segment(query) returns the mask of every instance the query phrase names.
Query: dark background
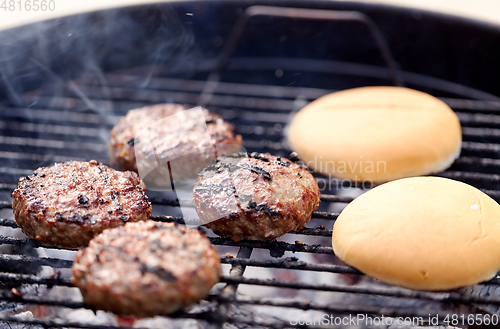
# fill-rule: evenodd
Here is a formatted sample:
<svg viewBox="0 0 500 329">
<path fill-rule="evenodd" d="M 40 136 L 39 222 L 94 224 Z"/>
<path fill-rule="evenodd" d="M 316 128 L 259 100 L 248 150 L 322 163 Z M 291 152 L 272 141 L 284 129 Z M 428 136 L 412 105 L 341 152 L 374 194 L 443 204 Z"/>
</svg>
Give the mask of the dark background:
<svg viewBox="0 0 500 329">
<path fill-rule="evenodd" d="M 0 32 L 0 100 L 19 103 L 21 98 L 16 96 L 37 88 L 47 82 L 61 82 L 76 78 L 89 71 L 104 72 L 139 66 L 161 64 L 165 76 L 203 79 L 210 68 L 200 71 L 198 65 L 216 57 L 235 22 L 244 9 L 255 4 L 341 10 L 355 10 L 365 13 L 378 25 L 402 71 L 416 73 L 449 81 L 500 96 L 500 30 L 498 26 L 446 15 L 381 5 L 324 1 L 196 1 L 185 3 L 169 3 L 120 8 L 65 17 Z M 381 56 L 366 27 L 359 23 L 297 20 L 265 17 L 256 17 L 251 19 L 232 57 L 274 58 L 281 57 L 337 61 L 384 66 Z M 261 72 L 249 73 L 244 80 L 253 83 L 294 84 L 298 86 L 319 87 L 337 89 L 374 84 L 385 84 L 367 78 L 308 75 L 306 70 L 286 70 L 284 79 L 277 79 L 272 75 Z M 241 80 L 241 72 L 234 76 L 228 71 L 223 80 Z M 418 86 L 424 91 L 426 86 Z"/>
</svg>

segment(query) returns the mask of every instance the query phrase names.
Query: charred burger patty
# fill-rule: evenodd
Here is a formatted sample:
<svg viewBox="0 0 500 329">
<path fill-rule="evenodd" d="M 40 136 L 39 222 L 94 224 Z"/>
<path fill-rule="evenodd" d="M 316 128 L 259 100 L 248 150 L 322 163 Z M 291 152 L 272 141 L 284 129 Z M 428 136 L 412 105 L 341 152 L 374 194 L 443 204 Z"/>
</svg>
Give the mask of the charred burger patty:
<svg viewBox="0 0 500 329">
<path fill-rule="evenodd" d="M 110 162 L 125 170 L 139 171 L 138 167 L 147 168 L 153 166 L 160 166 L 159 168 L 149 168 L 149 170 L 156 169 L 159 181 L 164 183 L 162 177 L 168 180 L 169 174 L 169 169 L 161 167 L 169 161 L 170 170 L 174 171 L 174 180 L 180 180 L 188 178 L 195 178 L 199 171 L 210 164 L 215 157 L 215 152 L 222 154 L 230 154 L 239 151 L 242 143 L 241 136 L 233 134 L 233 126 L 225 121 L 221 117 L 206 110 L 199 112 L 186 111 L 187 107 L 177 104 L 159 104 L 129 111 L 112 130 L 109 145 Z M 161 184 L 153 180 L 153 184 Z"/>
<path fill-rule="evenodd" d="M 199 174 L 193 194 L 193 202 L 200 218 L 214 233 L 231 239 L 235 241 L 246 240 L 268 240 L 275 239 L 292 230 L 301 230 L 310 219 L 312 213 L 319 206 L 320 194 L 318 186 L 314 178 L 307 170 L 285 158 L 278 157 L 268 154 L 253 153 L 219 157 L 213 165 L 205 169 Z"/>
<path fill-rule="evenodd" d="M 107 230 L 89 242 L 89 247 L 78 252 L 72 267 L 73 282 L 82 292 L 85 303 L 99 309 L 110 311 L 118 314 L 133 315 L 141 317 L 172 313 L 199 300 L 208 294 L 212 286 L 218 282 L 221 274 L 220 260 L 216 250 L 211 245 L 209 240 L 197 230 L 170 223 L 148 222 L 128 223 L 124 226 Z"/>
<path fill-rule="evenodd" d="M 32 175 L 20 178 L 18 186 L 13 193 L 13 209 L 16 221 L 24 233 L 42 244 L 64 248 L 75 248 L 87 245 L 90 239 L 107 228 L 123 225 L 127 222 L 134 222 L 148 219 L 151 212 L 151 205 L 144 191 L 145 185 L 134 172 L 119 172 L 93 160 L 89 162 L 80 162 L 74 161 L 63 163 L 57 163 L 50 167 L 41 167 L 34 171 Z"/>
</svg>

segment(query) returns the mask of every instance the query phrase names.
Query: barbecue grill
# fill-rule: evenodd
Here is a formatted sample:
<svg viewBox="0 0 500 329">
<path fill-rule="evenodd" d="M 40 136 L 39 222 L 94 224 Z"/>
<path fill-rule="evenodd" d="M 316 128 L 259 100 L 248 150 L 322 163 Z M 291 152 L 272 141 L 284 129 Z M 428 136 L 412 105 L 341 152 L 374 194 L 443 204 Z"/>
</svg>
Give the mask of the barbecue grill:
<svg viewBox="0 0 500 329">
<path fill-rule="evenodd" d="M 107 145 L 110 129 L 129 109 L 161 102 L 172 102 L 205 106 L 233 124 L 237 133 L 242 134 L 246 150 L 290 156 L 284 133 L 292 114 L 314 99 L 336 90 L 367 85 L 403 85 L 428 92 L 448 103 L 458 113 L 463 129 L 463 153 L 452 167 L 438 175 L 470 183 L 500 202 L 500 128 L 499 78 L 500 74 L 500 29 L 495 26 L 444 15 L 387 6 L 324 1 L 265 2 L 261 1 L 194 1 L 121 8 L 66 17 L 0 32 L 0 249 L 0 327 L 28 326 L 50 328 L 118 328 L 122 323 L 99 312 L 82 317 L 72 316 L 79 311 L 89 310 L 69 281 L 73 253 L 45 247 L 22 236 L 13 219 L 10 195 L 20 176 L 31 174 L 34 169 L 61 161 L 94 159 L 108 164 Z M 356 195 L 371 187 L 315 175 L 322 192 L 322 203 L 305 229 L 269 242 L 235 242 L 207 233 L 220 252 L 224 272 L 220 283 L 200 305 L 157 320 L 173 319 L 180 326 L 187 320 L 211 327 L 296 327 L 321 328 L 327 325 L 353 325 L 343 320 L 360 316 L 372 319 L 355 324 L 388 326 L 374 321 L 383 317 L 406 319 L 409 326 L 446 324 L 451 315 L 463 316 L 457 326 L 466 327 L 468 314 L 492 314 L 498 317 L 500 277 L 472 287 L 443 292 L 412 291 L 375 282 L 335 258 L 331 246 L 331 229 L 339 211 Z M 147 191 L 154 206 L 152 220 L 188 222 L 180 213 L 181 202 L 173 192 Z M 28 309 L 34 317 L 14 315 Z M 331 322 L 321 322 L 325 315 Z M 411 322 L 416 317 L 424 321 Z"/>
</svg>

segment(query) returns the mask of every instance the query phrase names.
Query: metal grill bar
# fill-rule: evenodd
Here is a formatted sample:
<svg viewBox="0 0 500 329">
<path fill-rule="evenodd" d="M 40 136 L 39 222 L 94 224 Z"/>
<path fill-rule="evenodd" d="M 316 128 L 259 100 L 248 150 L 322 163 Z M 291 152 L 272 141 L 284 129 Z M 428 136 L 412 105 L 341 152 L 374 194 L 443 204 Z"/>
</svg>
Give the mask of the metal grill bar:
<svg viewBox="0 0 500 329">
<path fill-rule="evenodd" d="M 101 113 L 119 109 L 125 110 L 150 104 L 151 100 L 137 93 L 137 81 L 143 81 L 145 77 L 123 74 L 106 74 L 109 92 L 120 91 L 117 95 L 107 95 L 105 100 L 98 100 L 102 96 L 102 90 L 96 87 L 86 86 L 90 83 L 84 79 L 80 80 L 82 90 L 92 97 L 92 101 Z M 257 96 L 311 100 L 336 91 L 330 89 L 310 88 L 287 86 L 289 87 L 219 82 L 213 94 L 226 94 L 250 96 Z M 159 93 L 158 89 L 171 92 L 168 97 L 176 97 L 177 92 L 183 93 L 183 98 L 192 96 L 189 92 L 201 92 L 206 81 L 173 79 L 167 78 L 151 77 L 148 86 L 141 90 L 149 89 Z M 475 100 L 439 97 L 446 103 L 457 111 L 486 112 L 497 113 L 500 109 L 500 101 L 493 101 Z M 66 108 L 85 108 L 86 104 L 77 98 L 55 96 L 46 90 L 44 94 L 36 95 L 37 108 L 52 108 L 57 107 Z M 260 60 L 255 58 L 248 59 L 238 58 L 231 61 L 236 62 L 243 62 L 240 69 L 275 69 L 280 66 L 285 70 L 299 67 L 304 70 L 304 64 L 309 63 L 309 60 L 303 60 L 299 63 L 295 63 L 301 60 L 284 58 L 272 60 L 270 66 L 253 66 Z M 129 101 L 122 101 L 118 96 L 127 94 L 131 90 L 135 91 L 139 98 L 134 98 Z M 319 61 L 318 66 L 321 72 L 328 68 L 329 61 Z M 368 67 L 357 64 L 352 64 L 362 66 L 359 70 L 363 73 L 367 72 Z M 351 63 L 338 63 L 338 67 L 350 67 Z M 351 74 L 357 70 L 351 68 L 345 72 Z M 271 60 L 266 58 L 265 62 L 260 64 L 269 64 Z M 108 100 L 111 96 L 115 96 L 112 102 Z M 285 65 L 291 61 L 296 64 L 291 65 Z M 124 91 L 119 90 L 127 87 L 131 88 Z M 31 101 L 28 96 L 27 102 Z M 445 80 L 440 83 L 447 83 Z M 464 93 L 457 93 L 458 96 Z M 188 103 L 197 103 L 193 101 Z M 171 101 L 176 101 L 172 98 Z"/>
<path fill-rule="evenodd" d="M 14 296 L 8 292 L 4 291 L 0 291 L 0 299 L 9 302 L 14 302 L 28 304 L 35 304 L 40 305 L 53 306 L 64 307 L 74 309 L 78 309 L 82 308 L 87 309 L 93 309 L 82 302 L 75 302 L 67 299 L 61 300 L 55 300 L 44 297 L 24 295 L 19 297 L 18 296 Z"/>
<path fill-rule="evenodd" d="M 42 320 L 36 319 L 21 319 L 10 316 L 2 316 L 0 313 L 0 320 L 17 323 L 40 325 L 47 328 L 64 328 L 68 327 L 96 329 L 129 329 L 129 327 L 121 327 L 101 325 L 89 324 L 69 321 L 65 322 L 58 320 L 50 320 L 46 319 Z M 305 326 L 301 324 L 286 324 L 280 321 L 266 320 L 249 320 L 248 318 L 236 317 L 230 317 L 226 315 L 221 315 L 223 321 L 232 324 L 236 324 L 261 327 L 266 328 L 280 329 L 285 328 L 304 328 Z M 204 313 L 193 314 L 185 313 L 181 313 L 177 314 L 176 318 L 192 319 L 205 320 L 213 323 L 214 321 L 211 316 L 211 313 L 208 312 Z M 325 327 L 321 325 L 316 325 L 308 325 L 305 327 L 312 329 L 324 329 Z M 397 312 L 391 311 L 391 316 L 395 317 L 398 316 Z M 445 313 L 437 313 L 440 315 L 440 319 L 444 319 Z M 370 312 L 366 312 L 363 314 L 370 314 Z M 244 301 L 240 301 L 240 303 L 244 303 Z M 409 316 L 415 316 L 410 314 Z"/>
<path fill-rule="evenodd" d="M 8 264 L 6 263 L 17 264 L 37 265 L 48 266 L 58 268 L 71 268 L 73 262 L 68 260 L 60 259 L 56 258 L 40 257 L 36 257 L 20 255 L 12 254 L 0 254 L 0 263 Z M 30 241 L 27 239 L 22 239 L 25 241 Z"/>
<path fill-rule="evenodd" d="M 379 287 L 369 287 L 349 286 L 334 284 L 320 284 L 297 282 L 292 282 L 276 279 L 266 280 L 268 279 L 248 278 L 242 276 L 246 266 L 257 266 L 247 258 L 238 258 L 232 263 L 233 267 L 228 276 L 222 276 L 220 281 L 228 284 L 223 293 L 226 297 L 234 295 L 235 290 L 239 284 L 255 285 L 287 288 L 342 292 L 373 295 L 401 298 L 409 298 L 443 302 L 448 302 L 468 304 L 472 303 L 477 304 L 492 304 L 496 305 L 500 304 L 500 298 L 487 297 L 487 298 L 474 296 L 466 297 L 457 292 L 425 292 L 402 289 L 391 287 L 377 288 Z M 44 284 L 50 286 L 61 286 L 72 287 L 71 282 L 66 279 L 58 277 L 41 278 L 33 275 L 5 273 L 0 273 L 0 280 L 8 280 L 12 282 L 38 284 Z M 0 292 L 0 298 L 10 301 L 17 300 L 27 303 L 44 303 L 37 297 L 23 297 L 13 296 L 5 292 Z M 341 267 L 340 271 L 336 270 L 331 273 L 343 273 L 362 274 L 347 267 Z M 238 256 L 241 257 L 249 256 L 251 250 L 247 248 L 242 248 Z M 65 306 L 65 300 L 49 300 L 50 305 L 54 305 Z M 73 308 L 89 308 L 84 305 L 75 303 Z M 296 268 L 292 266 L 288 266 L 285 268 L 292 268 L 301 270 L 305 270 L 304 267 Z M 317 270 L 311 268 L 308 270 Z M 266 265 L 269 265 L 269 260 Z"/>
<path fill-rule="evenodd" d="M 0 201 L 0 209 L 11 208 L 12 208 L 12 203 L 9 201 Z"/>
<path fill-rule="evenodd" d="M 237 277 L 223 277 L 224 282 L 265 286 L 270 286 L 295 289 L 302 289 L 337 292 L 351 293 L 373 295 L 401 298 L 414 298 L 424 300 L 429 300 L 443 302 L 468 303 L 494 305 L 500 305 L 500 299 L 490 299 L 478 297 L 471 297 L 465 298 L 459 294 L 451 292 L 443 293 L 429 293 L 412 291 L 408 291 L 401 289 L 396 290 L 392 289 L 383 289 L 372 287 L 367 288 L 355 286 L 345 286 L 321 284 L 316 284 L 296 282 L 288 282 L 280 280 L 266 280 L 253 278 Z"/>
<path fill-rule="evenodd" d="M 17 224 L 16 224 L 15 220 L 11 219 L 8 219 L 0 218 L 0 226 L 2 226 L 14 228 L 18 228 Z"/>
<path fill-rule="evenodd" d="M 12 137 L 0 136 L 0 144 L 8 145 L 31 146 L 46 148 L 77 150 L 79 149 L 90 150 L 98 152 L 104 152 L 108 149 L 104 144 L 90 143 L 80 143 L 64 141 L 51 140 L 43 139 L 39 139 L 19 137 Z"/>
<path fill-rule="evenodd" d="M 273 299 L 263 298 L 242 297 L 235 299 L 227 299 L 221 296 L 217 296 L 216 300 L 227 300 L 235 303 L 268 306 L 293 308 L 303 310 L 314 310 L 327 312 L 331 314 L 337 314 L 341 315 L 347 313 L 354 314 L 358 314 L 393 317 L 417 317 L 428 318 L 429 314 L 424 312 L 419 312 L 418 310 L 408 309 L 401 310 L 397 309 L 387 309 L 387 312 L 381 313 L 379 308 L 373 307 L 358 307 L 344 304 L 340 305 L 323 305 L 309 301 L 278 301 Z M 440 319 L 444 319 L 449 314 L 443 312 L 436 312 L 432 315 L 438 315 Z M 307 328 L 315 328 L 317 327 L 308 325 Z M 292 325 L 286 325 L 286 327 L 295 327 Z M 325 329 L 325 326 L 323 326 L 319 327 Z"/>
<path fill-rule="evenodd" d="M 322 311 L 341 315 L 347 312 L 354 315 L 359 314 L 392 317 L 409 316 L 420 317 L 426 320 L 429 315 L 428 312 L 411 309 L 388 309 L 381 312 L 380 308 L 367 306 L 359 307 L 348 305 L 336 305 L 332 304 L 324 305 L 307 301 L 286 301 L 264 298 L 253 298 L 249 297 L 239 298 L 234 298 L 217 295 L 210 295 L 207 300 L 216 301 L 222 304 L 227 303 L 255 305 L 290 308 L 302 310 L 309 310 Z M 216 322 L 212 313 L 190 313 L 180 312 L 171 316 L 175 318 L 187 319 L 191 318 L 208 320 L 212 323 Z M 252 320 L 244 319 L 248 324 L 259 325 L 266 325 L 266 327 L 278 328 L 289 327 L 304 327 L 301 325 L 284 324 L 282 321 L 264 322 L 261 320 Z M 221 314 L 218 320 L 222 322 L 229 322 L 242 323 L 239 317 L 229 317 L 225 314 Z M 439 315 L 441 321 L 447 316 L 447 312 L 433 312 L 433 315 Z M 307 328 L 316 328 L 313 326 L 307 326 Z M 63 327 L 68 327 L 71 325 L 67 324 Z M 85 328 L 85 324 L 81 325 Z M 9 319 L 16 319 L 12 317 Z M 93 328 L 91 325 L 89 328 Z"/>
<path fill-rule="evenodd" d="M 23 160 L 30 160 L 40 162 L 48 161 L 63 162 L 73 160 L 82 160 L 83 158 L 76 157 L 60 156 L 52 154 L 42 154 L 30 153 L 10 152 L 6 152 L 0 151 L 0 158 L 10 159 Z"/>
<path fill-rule="evenodd" d="M 441 97 L 440 99 L 449 105 L 450 107 L 463 110 L 471 110 L 485 112 L 487 111 L 496 112 L 500 111 L 500 101 L 497 100 L 495 101 L 475 100 L 448 98 Z"/>
<path fill-rule="evenodd" d="M 238 282 L 233 282 L 227 277 L 222 277 L 221 282 L 226 282 L 226 285 L 220 294 L 220 296 L 230 298 L 235 296 L 238 288 L 239 284 Z M 231 269 L 229 273 L 229 278 L 235 278 L 242 277 L 245 271 L 246 267 L 245 265 L 234 263 L 236 264 L 232 264 Z M 241 247 L 238 251 L 237 258 L 249 259 L 254 249 L 246 247 Z M 229 310 L 230 306 L 227 302 L 219 303 L 215 312 L 217 314 L 227 314 Z M 223 322 L 219 322 L 219 324 L 222 328 Z"/>
<path fill-rule="evenodd" d="M 500 167 L 500 159 L 483 158 L 477 157 L 468 157 L 464 156 L 459 158 L 455 161 L 455 164 L 476 165 L 476 166 L 489 167 L 496 167 L 494 168 Z"/>
<path fill-rule="evenodd" d="M 54 138 L 61 137 L 68 139 L 76 135 L 96 140 L 91 144 L 97 146 L 97 151 L 103 151 L 103 142 L 95 137 L 100 135 L 104 131 L 95 128 L 77 127 L 60 125 L 40 124 L 21 124 L 13 122 L 0 121 L 0 125 L 3 124 L 11 131 L 16 134 L 20 133 L 24 136 L 32 132 L 46 136 L 50 136 L 51 139 L 45 139 L 40 141 L 36 144 L 30 140 L 25 143 L 16 136 L 5 138 L 0 141 L 1 144 L 24 145 L 32 145 L 39 146 L 39 144 L 47 144 L 46 147 L 61 148 L 71 149 L 73 145 L 65 144 Z M 475 128 L 463 127 L 462 132 L 465 140 L 472 138 L 481 138 L 496 139 L 500 138 L 500 129 L 494 128 L 487 129 L 485 128 Z M 249 125 L 239 124 L 235 127 L 238 132 L 248 135 L 247 138 L 253 136 L 262 137 L 263 132 L 256 133 L 256 125 Z M 263 130 L 267 138 L 275 137 L 278 141 L 282 139 L 282 131 L 276 131 L 273 126 Z M 266 120 L 262 123 L 272 122 L 275 123 L 276 115 L 272 115 L 271 120 Z M 265 142 L 270 140 L 263 140 L 259 138 L 259 142 Z M 285 126 L 289 118 L 282 122 Z M 259 120 L 250 119 L 258 123 Z M 258 115 L 255 119 L 259 119 Z"/>
<path fill-rule="evenodd" d="M 235 297 L 235 292 L 238 284 L 278 287 L 294 289 L 301 289 L 372 295 L 395 298 L 426 300 L 437 302 L 468 304 L 500 305 L 500 299 L 496 298 L 488 298 L 472 296 L 466 297 L 457 292 L 444 292 L 440 293 L 434 292 L 424 292 L 402 289 L 370 287 L 346 286 L 331 284 L 318 284 L 298 282 L 292 282 L 274 279 L 270 280 L 242 277 L 244 266 L 237 265 L 230 274 L 229 276 L 222 276 L 220 281 L 228 284 L 222 294 L 216 295 L 217 297 L 228 298 Z M 0 291 L 0 299 L 5 301 L 44 305 L 58 306 L 70 308 L 80 308 L 93 309 L 81 302 L 68 301 L 67 299 L 49 299 L 37 296 L 26 295 L 20 296 L 14 296 L 10 292 Z M 38 283 L 52 285 L 71 286 L 70 281 L 58 278 L 56 279 L 49 278 L 43 279 L 31 276 L 10 274 L 9 276 L 3 275 L 0 278 L 13 278 L 14 282 L 33 283 Z M 380 310 L 368 312 L 369 313 L 382 314 Z M 309 305 L 307 309 L 316 309 Z M 214 299 L 213 295 L 208 299 Z M 243 252 L 248 254 L 248 250 Z"/>
<path fill-rule="evenodd" d="M 46 278 L 42 278 L 38 276 L 26 274 L 20 274 L 16 273 L 16 274 L 5 272 L 0 272 L 0 282 L 5 281 L 14 283 L 33 284 L 43 284 L 49 286 L 47 287 L 58 286 L 73 287 L 70 280 L 56 276 Z"/>
<path fill-rule="evenodd" d="M 296 244 L 292 244 L 280 241 L 245 241 L 235 242 L 233 241 L 215 237 L 210 237 L 211 243 L 215 245 L 234 246 L 239 247 L 256 248 L 267 249 L 282 255 L 286 251 L 312 253 L 333 254 L 332 248 L 318 245 Z M 19 246 L 29 246 L 35 248 L 59 249 L 55 247 L 43 246 L 33 240 L 2 236 L 0 236 L 0 244 L 9 244 Z M 24 258 L 19 258 L 19 262 Z"/>
<path fill-rule="evenodd" d="M 102 113 L 97 114 L 87 113 L 79 113 L 75 111 L 59 111 L 37 108 L 16 108 L 2 107 L 2 111 L 0 113 L 0 117 L 10 117 L 23 119 L 28 118 L 42 122 L 49 120 L 52 121 L 61 121 L 66 123 L 76 123 L 100 125 L 105 124 L 111 126 L 117 123 L 119 119 L 118 115 Z"/>
<path fill-rule="evenodd" d="M 158 215 L 152 215 L 151 218 L 153 220 L 167 222 L 190 223 L 199 223 L 196 220 L 178 216 Z M 325 219 L 329 219 L 334 220 L 338 217 L 339 213 L 334 213 L 314 211 L 312 218 Z M 306 228 L 296 233 L 308 235 L 322 235 L 322 232 L 326 230 L 323 226 L 316 229 Z M 0 226 L 4 226 L 14 228 L 19 228 L 13 219 L 8 219 L 0 218 Z M 309 232 L 311 233 L 304 233 Z"/>
<path fill-rule="evenodd" d="M 221 257 L 221 262 L 231 264 L 239 264 L 247 266 L 271 268 L 282 268 L 298 270 L 313 271 L 318 271 L 334 273 L 338 273 L 364 275 L 353 267 L 329 264 L 312 264 L 293 258 L 284 258 L 269 260 L 247 259 L 225 257 Z"/>
<path fill-rule="evenodd" d="M 494 128 L 477 128 L 463 127 L 462 129 L 463 137 L 481 137 L 496 138 L 500 137 L 500 129 Z"/>
<path fill-rule="evenodd" d="M 385 79 L 389 78 L 386 69 L 380 67 L 353 63 L 297 58 L 230 58 L 227 70 L 275 70 L 279 68 L 284 70 L 344 74 L 349 75 L 370 76 Z M 440 97 L 445 103 L 456 109 L 483 112 L 487 111 L 496 112 L 500 110 L 500 102 L 498 98 L 486 93 L 446 81 L 408 72 L 401 72 L 405 81 L 414 84 L 433 88 L 453 93 L 458 96 L 471 99 Z M 315 99 L 337 90 L 329 89 L 309 88 L 290 86 L 285 87 L 277 86 L 268 86 L 219 82 L 214 91 L 215 94 L 227 94 L 284 98 L 298 98 Z M 142 89 L 150 89 L 179 92 L 189 92 L 198 93 L 202 92 L 206 81 L 154 77 L 148 77 L 148 84 Z M 42 93 L 26 97 L 26 102 L 36 101 L 37 106 L 53 107 L 58 106 L 69 108 L 84 108 L 86 104 L 77 98 L 54 96 L 54 92 L 50 88 L 46 88 Z M 144 86 L 145 77 L 128 73 L 114 74 L 106 74 L 106 88 L 121 87 L 130 87 L 136 89 L 138 85 Z M 93 98 L 92 102 L 99 108 L 103 109 L 120 108 L 129 109 L 130 102 L 122 103 L 116 99 L 111 102 L 107 100 L 98 101 Z M 198 63 L 193 69 L 199 71 L 209 71 L 213 69 L 215 60 L 205 60 Z M 89 85 L 95 81 L 83 78 L 79 80 L 81 86 Z M 68 88 L 67 93 L 73 93 Z M 108 94 L 106 100 L 112 96 Z M 151 101 L 144 99 L 148 104 Z"/>
<path fill-rule="evenodd" d="M 295 289 L 302 289 L 326 291 L 362 294 L 382 296 L 386 297 L 425 300 L 437 302 L 449 302 L 467 304 L 478 304 L 495 305 L 500 304 L 500 300 L 491 298 L 471 297 L 468 298 L 454 292 L 436 293 L 430 293 L 407 290 L 397 290 L 389 288 L 373 288 L 318 284 L 294 282 L 289 282 L 281 280 L 266 280 L 242 277 L 238 275 L 235 274 L 227 276 L 223 276 L 220 281 L 228 284 L 228 290 L 216 296 L 212 295 L 208 298 L 209 300 L 220 297 L 225 298 L 229 298 L 234 297 L 234 291 L 236 286 L 241 284 L 288 288 Z M 44 305 L 57 306 L 71 308 L 80 308 L 93 309 L 83 303 L 64 299 L 50 299 L 29 295 L 15 296 L 8 292 L 0 292 L 0 299 L 5 301 Z M 23 282 L 38 283 L 55 285 L 55 282 L 62 286 L 70 286 L 69 280 L 54 279 L 27 278 L 24 276 L 18 275 L 14 282 Z M 363 308 L 363 311 L 376 314 L 381 314 L 380 310 L 372 311 Z M 316 309 L 316 307 L 309 305 L 306 309 Z M 286 307 L 294 307 L 295 303 Z M 281 306 L 286 306 L 286 304 L 281 304 Z"/>
<path fill-rule="evenodd" d="M 459 117 L 461 123 L 464 124 L 480 124 L 485 127 L 498 127 L 500 124 L 500 118 L 498 115 L 492 114 L 478 114 L 480 113 L 473 114 L 457 112 L 457 116 Z"/>
<path fill-rule="evenodd" d="M 18 317 L 5 315 L 0 313 L 0 324 L 3 320 L 5 322 L 26 324 L 27 325 L 39 325 L 45 328 L 73 328 L 106 329 L 128 329 L 123 327 L 103 325 L 99 325 L 88 323 L 84 323 L 71 321 L 67 321 L 59 319 L 40 319 L 20 318 Z"/>
<path fill-rule="evenodd" d="M 155 215 L 151 216 L 152 221 L 153 220 L 165 222 L 173 222 L 190 224 L 191 223 L 196 224 L 199 222 L 195 220 L 183 217 L 162 215 L 162 216 Z M 316 236 L 331 236 L 331 231 L 323 227 L 319 227 L 317 228 L 305 228 L 299 231 L 292 231 L 296 234 Z M 4 226 L 14 228 L 19 228 L 13 219 L 6 219 L 0 218 L 0 226 Z M 313 218 L 330 219 L 336 219 L 339 213 L 326 213 L 326 216 L 313 216 Z M 8 237 L 5 237 L 7 240 L 1 241 L 7 243 Z M 15 244 L 16 242 L 11 243 Z"/>
<path fill-rule="evenodd" d="M 276 111 L 276 122 L 282 123 L 288 121 L 288 115 L 280 117 L 279 113 L 284 111 L 297 110 L 306 105 L 309 98 L 300 97 L 293 100 L 277 99 L 214 94 L 207 105 L 244 109 L 251 109 L 261 115 L 263 111 Z M 99 114 L 67 112 L 51 110 L 40 108 L 3 108 L 1 117 L 15 117 L 19 118 L 30 117 L 41 120 L 61 121 L 79 123 L 89 123 L 112 126 L 118 122 L 119 116 L 105 109 L 99 108 Z M 115 107 L 127 110 L 135 107 L 130 101 L 139 102 L 135 106 L 141 106 L 168 101 L 178 103 L 197 104 L 197 94 L 176 91 L 166 93 L 162 91 L 152 90 L 138 90 L 134 88 L 109 87 L 112 98 L 118 100 L 113 103 Z M 466 100 L 456 100 L 452 103 L 459 106 L 454 107 L 462 124 L 466 126 L 470 124 L 481 124 L 487 127 L 500 127 L 500 116 L 496 114 L 469 113 L 461 110 L 469 110 Z M 102 95 L 100 87 L 82 86 L 83 91 L 94 100 L 98 101 Z M 271 86 L 261 86 L 272 90 L 277 87 Z M 67 98 L 67 101 L 74 100 L 71 98 Z M 253 85 L 247 85 L 250 89 Z"/>
<path fill-rule="evenodd" d="M 17 186 L 17 184 L 8 184 L 0 183 L 0 190 L 12 190 L 16 188 Z"/>
<path fill-rule="evenodd" d="M 294 99 L 299 95 L 308 99 L 315 99 L 333 91 L 333 90 L 314 88 L 298 87 L 290 86 L 286 87 L 276 86 L 269 88 L 269 86 L 244 84 L 242 83 L 233 83 L 219 82 L 213 93 L 250 96 L 254 96 L 280 98 L 290 98 Z M 151 77 L 148 82 L 147 89 L 156 89 L 199 93 L 202 92 L 206 82 L 198 80 L 186 80 L 158 77 Z M 106 74 L 106 81 L 110 87 L 127 87 L 136 89 L 139 82 L 145 79 L 141 76 L 114 74 Z M 78 82 L 82 85 L 88 85 L 92 82 L 81 78 Z"/>
<path fill-rule="evenodd" d="M 499 144 L 487 143 L 471 142 L 465 141 L 462 144 L 462 150 L 470 151 L 485 152 L 489 152 L 496 153 L 500 150 L 500 146 Z"/>
<path fill-rule="evenodd" d="M 307 271 L 317 271 L 324 272 L 363 275 L 360 271 L 348 266 L 328 264 L 312 264 L 293 258 L 284 258 L 269 260 L 249 259 L 245 258 L 221 257 L 221 263 L 226 264 L 270 268 L 280 268 Z M 5 280 L 22 283 L 33 283 L 53 285 L 71 286 L 70 281 L 59 277 L 40 278 L 36 276 L 25 274 L 16 274 L 0 272 L 0 281 Z M 71 268 L 72 261 L 50 258 L 41 258 L 25 256 L 23 259 L 24 263 L 50 266 L 56 268 Z M 0 261 L 5 262 L 16 263 L 19 259 L 10 255 L 3 255 Z M 500 285 L 500 277 L 495 277 L 485 283 L 491 285 Z"/>
<path fill-rule="evenodd" d="M 473 173 L 469 172 L 444 171 L 446 172 L 439 173 L 438 175 L 444 177 L 455 179 L 463 180 L 464 179 L 472 181 L 480 181 L 499 182 L 500 180 L 500 175 L 494 174 Z"/>
<path fill-rule="evenodd" d="M 81 127 L 62 125 L 39 124 L 27 123 L 19 123 L 11 121 L 0 121 L 0 128 L 5 129 L 7 126 L 9 130 L 15 130 L 21 132 L 32 132 L 39 133 L 54 134 L 66 136 L 75 136 L 94 137 L 100 134 L 100 129 L 95 128 Z"/>
</svg>

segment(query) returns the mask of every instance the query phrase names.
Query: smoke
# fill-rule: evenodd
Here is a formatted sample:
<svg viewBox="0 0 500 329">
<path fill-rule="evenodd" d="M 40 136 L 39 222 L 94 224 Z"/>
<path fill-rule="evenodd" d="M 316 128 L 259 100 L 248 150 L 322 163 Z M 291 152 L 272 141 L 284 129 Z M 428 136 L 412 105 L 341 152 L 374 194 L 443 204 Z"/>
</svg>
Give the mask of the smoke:
<svg viewBox="0 0 500 329">
<path fill-rule="evenodd" d="M 203 54 L 198 48 L 193 34 L 182 20 L 179 11 L 183 9 L 171 4 L 118 8 L 57 18 L 0 32 L 0 111 L 9 117 L 0 117 L 2 123 L 1 136 L 29 135 L 30 140 L 38 139 L 37 147 L 28 149 L 23 145 L 12 146 L 11 151 L 21 154 L 34 154 L 45 161 L 33 161 L 26 169 L 35 169 L 40 166 L 51 165 L 58 158 L 96 159 L 101 162 L 109 163 L 106 146 L 111 128 L 131 106 L 115 105 L 119 97 L 116 85 L 108 81 L 107 72 L 125 70 L 132 72 L 131 68 L 140 68 L 134 75 L 133 89 L 136 94 L 147 91 L 152 77 L 158 73 L 192 65 L 193 59 Z M 87 128 L 88 135 L 67 132 L 62 126 L 72 126 L 76 129 Z M 1 166 L 16 167 L 20 163 L 18 159 L 7 157 Z M 26 132 L 18 122 L 34 124 L 36 128 Z M 78 149 L 78 143 L 95 144 L 96 148 Z M 77 120 L 64 120 L 69 115 L 84 115 Z M 49 148 L 55 142 L 64 144 L 62 148 L 54 149 Z M 149 103 L 143 100 L 139 107 Z M 17 177 L 11 177 L 11 181 L 17 181 Z M 45 157 L 52 154 L 51 158 Z"/>
<path fill-rule="evenodd" d="M 196 53 L 194 38 L 186 29 L 175 10 L 168 6 L 151 6 L 113 9 L 64 17 L 7 30 L 0 32 L 0 99 L 7 98 L 13 106 L 26 106 L 23 96 L 26 92 L 49 85 L 53 96 L 61 96 L 68 93 L 66 82 L 83 77 L 86 82 L 98 81 L 102 88 L 102 96 L 110 96 L 104 72 L 147 65 L 154 67 L 165 63 L 179 65 L 179 59 L 186 61 Z M 71 91 L 91 109 L 97 109 L 89 101 L 90 97 L 74 86 L 70 86 Z M 138 87 L 145 89 L 154 70 L 150 70 Z"/>
</svg>

